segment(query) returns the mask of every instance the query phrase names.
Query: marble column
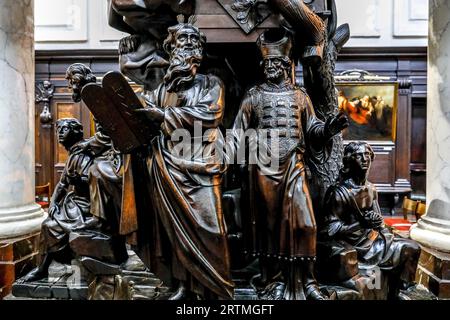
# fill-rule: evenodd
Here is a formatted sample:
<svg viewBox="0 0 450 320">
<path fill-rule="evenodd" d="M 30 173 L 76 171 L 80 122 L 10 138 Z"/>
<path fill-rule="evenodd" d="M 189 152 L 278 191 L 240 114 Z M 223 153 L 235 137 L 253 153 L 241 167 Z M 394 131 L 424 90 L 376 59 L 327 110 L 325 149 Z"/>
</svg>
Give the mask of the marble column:
<svg viewBox="0 0 450 320">
<path fill-rule="evenodd" d="M 427 215 L 412 229 L 411 236 L 416 240 L 429 247 L 444 251 L 450 252 L 450 2 L 446 0 L 430 0 L 429 43 L 428 76 L 427 121 L 427 198 L 428 206 Z"/>
<path fill-rule="evenodd" d="M 427 214 L 411 229 L 411 237 L 422 245 L 422 254 L 419 262 L 418 281 L 428 286 L 434 293 L 443 298 L 450 298 L 450 189 L 450 2 L 446 0 L 430 0 L 428 76 L 427 119 Z"/>
<path fill-rule="evenodd" d="M 0 143 L 0 239 L 19 237 L 39 231 L 44 214 L 40 206 L 35 203 L 35 143 L 34 118 L 34 31 L 33 0 L 0 0 Z"/>
</svg>

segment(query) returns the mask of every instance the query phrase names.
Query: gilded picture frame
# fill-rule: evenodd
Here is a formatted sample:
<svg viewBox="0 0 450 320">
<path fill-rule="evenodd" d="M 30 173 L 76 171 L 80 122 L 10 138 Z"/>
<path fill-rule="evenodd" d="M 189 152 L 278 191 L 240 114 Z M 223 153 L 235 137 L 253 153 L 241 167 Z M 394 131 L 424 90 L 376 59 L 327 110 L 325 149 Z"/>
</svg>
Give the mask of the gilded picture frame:
<svg viewBox="0 0 450 320">
<path fill-rule="evenodd" d="M 339 92 L 339 110 L 343 112 L 348 116 L 350 125 L 343 133 L 344 140 L 349 141 L 357 141 L 359 140 L 373 142 L 396 142 L 398 103 L 398 92 L 399 86 L 397 82 L 393 81 L 367 81 L 361 82 L 349 81 L 347 82 L 338 82 L 336 86 Z"/>
</svg>

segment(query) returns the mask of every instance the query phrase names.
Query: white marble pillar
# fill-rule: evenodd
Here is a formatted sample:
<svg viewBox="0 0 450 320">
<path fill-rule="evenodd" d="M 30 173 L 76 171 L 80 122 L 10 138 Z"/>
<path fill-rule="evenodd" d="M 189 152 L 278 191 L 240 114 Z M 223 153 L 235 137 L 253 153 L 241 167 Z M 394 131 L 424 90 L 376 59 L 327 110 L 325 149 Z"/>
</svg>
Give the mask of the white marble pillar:
<svg viewBox="0 0 450 320">
<path fill-rule="evenodd" d="M 427 195 L 428 209 L 427 213 L 411 231 L 411 237 L 426 246 L 441 251 L 450 252 L 450 0 L 430 0 L 429 41 L 428 78 L 427 123 Z"/>
<path fill-rule="evenodd" d="M 34 5 L 33 0 L 0 0 L 0 239 L 12 238 L 29 234 L 38 231 L 45 214 L 40 206 L 35 203 L 35 159 L 34 102 Z"/>
</svg>

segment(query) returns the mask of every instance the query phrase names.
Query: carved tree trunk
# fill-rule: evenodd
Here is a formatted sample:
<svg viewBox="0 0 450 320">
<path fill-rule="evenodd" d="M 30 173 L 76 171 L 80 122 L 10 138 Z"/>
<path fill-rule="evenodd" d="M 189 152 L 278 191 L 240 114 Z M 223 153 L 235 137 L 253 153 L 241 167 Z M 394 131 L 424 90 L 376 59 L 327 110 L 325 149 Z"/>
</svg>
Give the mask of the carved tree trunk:
<svg viewBox="0 0 450 320">
<path fill-rule="evenodd" d="M 295 34 L 297 46 L 302 47 L 303 51 L 299 53 L 302 60 L 307 61 L 316 62 L 322 60 L 324 46 L 326 39 L 326 23 L 305 4 L 303 0 L 271 0 L 271 4 L 278 10 L 289 25 L 289 27 Z"/>
<path fill-rule="evenodd" d="M 334 76 L 335 64 L 339 52 L 350 36 L 349 26 L 345 24 L 336 29 L 337 23 L 337 14 L 334 0 L 330 0 L 330 6 L 332 14 L 328 21 L 327 29 L 324 34 L 325 41 L 323 58 L 320 63 L 313 63 L 309 64 L 304 62 L 304 76 L 305 86 L 315 108 L 317 115 L 321 120 L 326 121 L 330 116 L 335 115 L 338 111 L 338 99 Z M 343 142 L 342 134 L 334 138 L 333 148 L 330 156 L 325 164 L 320 164 L 310 163 L 310 169 L 312 173 L 312 180 L 310 183 L 313 190 L 312 194 L 316 195 L 314 200 L 317 215 L 321 209 L 322 199 L 327 189 L 337 181 L 342 162 Z"/>
<path fill-rule="evenodd" d="M 305 4 L 303 0 L 272 0 L 273 3 L 278 9 L 283 16 L 295 30 L 301 30 L 304 35 L 313 43 L 310 44 L 319 45 L 325 41 L 324 32 L 326 27 L 324 21 L 318 16 Z"/>
</svg>

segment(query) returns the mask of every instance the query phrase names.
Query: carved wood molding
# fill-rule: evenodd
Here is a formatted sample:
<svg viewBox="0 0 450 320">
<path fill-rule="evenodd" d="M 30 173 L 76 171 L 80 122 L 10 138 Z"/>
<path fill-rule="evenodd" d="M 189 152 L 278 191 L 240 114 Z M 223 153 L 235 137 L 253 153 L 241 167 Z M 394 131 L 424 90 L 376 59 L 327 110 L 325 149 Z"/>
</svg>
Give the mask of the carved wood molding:
<svg viewBox="0 0 450 320">
<path fill-rule="evenodd" d="M 412 88 L 413 82 L 411 78 L 409 77 L 400 77 L 399 79 L 398 77 L 399 89 L 402 90 L 406 90 L 410 91 Z"/>
<path fill-rule="evenodd" d="M 352 82 L 378 82 L 389 81 L 393 78 L 390 77 L 380 76 L 369 72 L 364 70 L 356 69 L 350 69 L 352 70 L 347 70 L 336 75 L 335 78 L 337 82 L 341 81 Z"/>
<path fill-rule="evenodd" d="M 36 83 L 36 87 L 35 100 L 36 103 L 42 103 L 43 107 L 42 111 L 39 116 L 41 124 L 44 126 L 49 126 L 52 120 L 52 117 L 50 109 L 50 103 L 55 91 L 54 86 L 49 80 L 45 80 L 40 82 Z"/>
</svg>

